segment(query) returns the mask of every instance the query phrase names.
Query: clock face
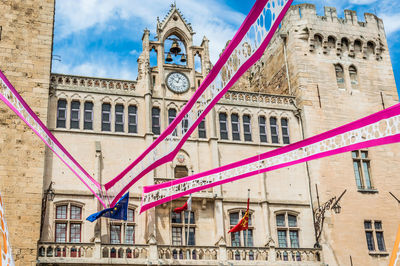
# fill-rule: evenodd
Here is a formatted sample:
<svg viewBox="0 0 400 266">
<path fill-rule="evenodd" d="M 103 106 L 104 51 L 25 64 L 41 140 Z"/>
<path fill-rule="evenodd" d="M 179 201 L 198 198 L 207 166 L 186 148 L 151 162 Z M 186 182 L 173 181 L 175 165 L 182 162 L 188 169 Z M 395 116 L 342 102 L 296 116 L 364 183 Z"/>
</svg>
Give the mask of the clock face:
<svg viewBox="0 0 400 266">
<path fill-rule="evenodd" d="M 166 79 L 166 83 L 169 89 L 176 93 L 181 93 L 186 92 L 189 88 L 189 82 L 188 78 L 184 74 L 177 72 L 173 72 L 169 74 Z"/>
</svg>

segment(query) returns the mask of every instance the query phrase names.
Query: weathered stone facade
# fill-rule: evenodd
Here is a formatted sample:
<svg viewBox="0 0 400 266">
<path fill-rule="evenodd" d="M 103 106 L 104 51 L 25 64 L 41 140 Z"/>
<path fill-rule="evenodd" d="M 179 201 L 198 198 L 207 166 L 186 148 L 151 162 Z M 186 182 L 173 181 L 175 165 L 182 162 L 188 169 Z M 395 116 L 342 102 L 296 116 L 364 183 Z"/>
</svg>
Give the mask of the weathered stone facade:
<svg viewBox="0 0 400 266">
<path fill-rule="evenodd" d="M 185 222 L 172 217 L 171 210 L 184 204 L 185 197 L 138 215 L 142 186 L 167 181 L 186 173 L 191 174 L 207 170 L 283 146 L 285 121 L 288 125 L 288 137 L 292 143 L 347 123 L 397 103 L 398 99 L 382 21 L 371 14 L 365 14 L 366 22 L 358 22 L 354 11 L 345 11 L 345 19 L 337 18 L 336 10 L 327 7 L 325 16 L 317 16 L 314 5 L 292 6 L 262 59 L 257 62 L 220 101 L 205 119 L 205 136 L 195 131 L 173 161 L 152 171 L 130 189 L 130 207 L 135 219 L 124 223 L 103 218 L 92 224 L 84 219 L 99 209 L 99 203 L 59 159 L 45 150 L 43 145 L 19 119 L 3 105 L 0 118 L 2 129 L 0 167 L 1 171 L 0 188 L 4 196 L 7 217 L 17 265 L 29 265 L 38 259 L 40 265 L 92 264 L 97 265 L 125 264 L 146 265 L 279 265 L 351 265 L 386 265 L 400 217 L 394 211 L 398 204 L 387 192 L 400 195 L 397 169 L 400 145 L 392 145 L 368 149 L 371 185 L 357 186 L 351 153 L 344 154 L 263 174 L 193 194 L 194 223 L 188 225 L 194 233 L 186 246 Z M 143 34 L 143 51 L 138 60 L 138 80 L 132 81 L 50 74 L 51 43 L 54 2 L 33 1 L 19 4 L 3 1 L 0 5 L 2 33 L 0 44 L 0 67 L 22 95 L 59 140 L 96 180 L 104 184 L 114 177 L 157 138 L 152 121 L 158 116 L 152 110 L 157 107 L 161 131 L 169 124 L 169 110 L 179 111 L 193 94 L 210 69 L 209 43 L 205 36 L 199 47 L 193 44 L 194 31 L 174 5 L 163 21 L 157 21 L 157 38 L 150 41 L 148 29 Z M 317 185 L 321 204 L 348 189 L 340 202 L 342 209 L 340 215 L 327 210 L 319 249 L 315 248 L 316 238 L 314 227 L 313 210 L 318 206 Z M 251 219 L 251 245 L 246 246 L 243 232 L 236 240 L 227 233 L 236 214 L 240 216 L 246 207 L 247 189 L 251 189 L 250 203 Z M 191 86 L 178 94 L 167 86 L 166 78 L 173 72 L 185 74 Z M 171 37 L 178 40 L 187 61 L 182 63 L 166 62 Z M 46 203 L 44 225 L 38 246 L 42 193 L 52 183 L 55 199 Z M 375 226 L 381 223 L 381 229 L 373 227 L 374 251 L 368 251 L 364 223 L 369 221 Z M 385 250 L 377 241 L 376 230 L 383 230 Z M 157 52 L 157 66 L 150 66 L 150 53 Z M 226 118 L 227 138 L 222 137 L 224 114 Z M 245 141 L 245 118 L 249 120 L 246 134 L 252 136 Z M 196 69 L 195 56 L 200 58 L 201 67 Z M 71 217 L 79 209 L 80 216 Z M 130 233 L 133 227 L 133 245 Z M 278 135 L 271 134 L 276 128 Z"/>
<path fill-rule="evenodd" d="M 0 189 L 2 193 L 4 204 L 16 265 L 30 265 L 37 260 L 37 245 L 40 235 L 40 224 L 45 150 L 44 146 L 27 126 L 5 105 L 1 103 L 0 126 Z M 43 121 L 47 122 L 49 84 L 51 59 L 54 4 L 54 0 L 43 0 L 17 1 L 5 0 L 0 2 L 0 68 L 32 108 Z"/>
</svg>

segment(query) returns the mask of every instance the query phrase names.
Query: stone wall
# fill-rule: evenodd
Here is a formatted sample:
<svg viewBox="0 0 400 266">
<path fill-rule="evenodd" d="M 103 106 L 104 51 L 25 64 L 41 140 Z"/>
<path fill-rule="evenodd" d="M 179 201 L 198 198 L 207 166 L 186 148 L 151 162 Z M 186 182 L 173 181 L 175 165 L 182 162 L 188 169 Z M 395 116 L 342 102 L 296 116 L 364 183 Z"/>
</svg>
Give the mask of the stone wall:
<svg viewBox="0 0 400 266">
<path fill-rule="evenodd" d="M 43 181 L 43 171 L 45 147 L 36 135 L 4 104 L 0 102 L 0 183 L 11 240 L 16 265 L 30 265 L 36 261 L 37 245 L 39 238 Z M 0 68 L 21 95 L 44 122 L 47 120 L 48 94 L 51 60 L 54 5 L 54 0 L 37 0 L 21 1 L 1 0 L 0 5 L 0 27 L 2 28 L 0 44 Z"/>
</svg>

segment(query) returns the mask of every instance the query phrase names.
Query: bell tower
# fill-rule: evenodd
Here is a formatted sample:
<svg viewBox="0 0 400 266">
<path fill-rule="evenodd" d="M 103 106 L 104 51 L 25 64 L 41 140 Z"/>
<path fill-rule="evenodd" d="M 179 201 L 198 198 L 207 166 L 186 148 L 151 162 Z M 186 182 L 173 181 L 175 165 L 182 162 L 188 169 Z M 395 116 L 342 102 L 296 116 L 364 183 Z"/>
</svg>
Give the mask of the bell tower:
<svg viewBox="0 0 400 266">
<path fill-rule="evenodd" d="M 143 37 L 143 52 L 139 59 L 139 79 L 144 78 L 144 72 L 148 72 L 146 84 L 153 97 L 174 97 L 187 100 L 199 86 L 210 69 L 211 65 L 209 55 L 209 40 L 204 36 L 200 46 L 194 46 L 193 41 L 194 31 L 175 4 L 172 4 L 168 13 L 162 21 L 157 17 L 157 23 L 155 40 L 150 40 L 149 31 L 145 30 Z M 153 54 L 155 58 L 150 58 Z"/>
</svg>

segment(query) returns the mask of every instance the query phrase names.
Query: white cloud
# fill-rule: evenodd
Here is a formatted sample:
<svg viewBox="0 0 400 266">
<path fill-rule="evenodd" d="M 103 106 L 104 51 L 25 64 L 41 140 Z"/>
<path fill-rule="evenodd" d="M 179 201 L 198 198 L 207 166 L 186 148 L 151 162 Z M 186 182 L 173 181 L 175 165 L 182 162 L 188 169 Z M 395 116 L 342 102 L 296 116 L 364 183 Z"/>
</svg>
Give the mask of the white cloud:
<svg viewBox="0 0 400 266">
<path fill-rule="evenodd" d="M 380 14 L 379 17 L 382 18 L 383 22 L 384 22 L 385 30 L 387 35 L 391 35 L 391 34 L 400 30 L 400 13 L 396 13 L 398 14 Z"/>
<path fill-rule="evenodd" d="M 351 4 L 362 5 L 366 5 L 371 4 L 376 2 L 378 0 L 351 0 L 349 1 Z"/>
</svg>

